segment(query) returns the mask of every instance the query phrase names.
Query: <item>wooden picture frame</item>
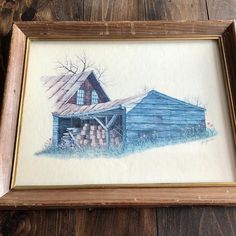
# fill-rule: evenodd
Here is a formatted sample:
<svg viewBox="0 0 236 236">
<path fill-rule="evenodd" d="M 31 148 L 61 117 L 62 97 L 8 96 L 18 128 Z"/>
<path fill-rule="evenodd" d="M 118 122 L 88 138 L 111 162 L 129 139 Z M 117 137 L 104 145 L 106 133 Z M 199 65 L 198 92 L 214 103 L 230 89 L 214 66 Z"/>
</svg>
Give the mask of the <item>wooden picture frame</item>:
<svg viewBox="0 0 236 236">
<path fill-rule="evenodd" d="M 67 188 L 61 189 L 57 188 L 49 189 L 12 189 L 10 185 L 12 173 L 18 119 L 21 96 L 22 82 L 25 71 L 25 66 L 27 62 L 26 52 L 30 40 L 35 39 L 43 40 L 58 39 L 74 40 L 77 39 L 154 39 L 158 38 L 165 39 L 217 39 L 222 53 L 222 59 L 225 71 L 226 83 L 226 88 L 230 105 L 230 112 L 231 116 L 233 133 L 235 134 L 236 74 L 236 30 L 234 21 L 209 21 L 205 22 L 201 21 L 192 22 L 174 21 L 169 22 L 165 21 L 155 21 L 151 22 L 95 22 L 91 23 L 87 22 L 20 22 L 13 25 L 12 37 L 7 74 L 4 93 L 4 97 L 1 116 L 0 137 L 0 164 L 1 168 L 0 177 L 0 206 L 3 210 L 4 208 L 53 207 L 67 207 L 126 206 L 147 206 L 170 205 L 236 205 L 236 183 L 204 184 L 188 185 L 180 184 L 174 185 L 168 184 L 157 186 L 144 186 L 146 185 L 118 187 L 114 186 L 83 188 Z"/>
</svg>

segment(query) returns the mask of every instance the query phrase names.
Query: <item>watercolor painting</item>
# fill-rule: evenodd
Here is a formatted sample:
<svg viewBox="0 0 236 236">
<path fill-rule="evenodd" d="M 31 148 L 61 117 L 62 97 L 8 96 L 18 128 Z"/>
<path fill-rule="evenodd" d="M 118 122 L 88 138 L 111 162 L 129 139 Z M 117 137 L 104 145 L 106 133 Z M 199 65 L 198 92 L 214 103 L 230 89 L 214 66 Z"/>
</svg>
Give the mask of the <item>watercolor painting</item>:
<svg viewBox="0 0 236 236">
<path fill-rule="evenodd" d="M 102 80 L 105 70 L 98 67 L 83 53 L 83 56 L 76 55 L 76 63 L 71 59 L 66 58 L 65 62 L 58 62 L 58 68 L 64 72 L 56 76 L 43 76 L 41 80 L 46 91 L 45 95 L 53 102 L 52 115 L 53 124 L 52 127 L 52 137 L 46 144 L 43 150 L 37 154 L 68 154 L 77 152 L 78 156 L 89 154 L 97 155 L 102 154 L 117 156 L 132 152 L 138 152 L 150 148 L 189 142 L 195 140 L 200 140 L 215 136 L 217 132 L 213 126 L 206 119 L 206 109 L 198 100 L 194 104 L 190 102 L 177 99 L 162 93 L 154 88 L 150 89 L 146 88 L 144 92 L 139 94 L 130 94 L 130 97 L 122 98 L 111 100 L 106 90 L 106 85 Z"/>
<path fill-rule="evenodd" d="M 215 40 L 115 40 L 43 41 L 33 40 L 30 44 L 28 66 L 24 89 L 24 96 L 17 154 L 16 186 L 39 186 L 129 184 L 216 182 L 235 181 L 235 153 L 222 69 L 218 45 Z"/>
</svg>

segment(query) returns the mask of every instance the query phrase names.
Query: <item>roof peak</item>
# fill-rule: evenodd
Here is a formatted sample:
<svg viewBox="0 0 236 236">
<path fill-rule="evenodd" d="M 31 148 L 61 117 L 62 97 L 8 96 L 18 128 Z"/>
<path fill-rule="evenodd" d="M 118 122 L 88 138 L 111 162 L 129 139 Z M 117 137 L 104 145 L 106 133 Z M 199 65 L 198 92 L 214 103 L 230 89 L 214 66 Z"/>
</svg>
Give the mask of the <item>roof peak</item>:
<svg viewBox="0 0 236 236">
<path fill-rule="evenodd" d="M 206 110 L 206 109 L 197 105 L 195 105 L 191 103 L 181 100 L 177 98 L 175 98 L 160 92 L 153 89 L 148 92 L 146 93 L 149 94 L 157 94 L 157 95 L 173 101 L 174 101 L 184 104 L 188 105 L 201 110 Z"/>
</svg>

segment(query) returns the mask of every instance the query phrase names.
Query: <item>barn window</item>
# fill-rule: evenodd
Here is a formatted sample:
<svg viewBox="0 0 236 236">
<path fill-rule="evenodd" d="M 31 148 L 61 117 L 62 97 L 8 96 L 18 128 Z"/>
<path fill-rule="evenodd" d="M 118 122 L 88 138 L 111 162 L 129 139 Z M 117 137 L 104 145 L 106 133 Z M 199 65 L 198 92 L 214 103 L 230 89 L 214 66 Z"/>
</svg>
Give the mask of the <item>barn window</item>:
<svg viewBox="0 0 236 236">
<path fill-rule="evenodd" d="M 97 94 L 95 90 L 92 91 L 92 96 L 91 101 L 92 99 L 91 103 L 93 104 L 97 104 L 99 99 Z"/>
<path fill-rule="evenodd" d="M 84 103 L 84 90 L 80 89 L 77 91 L 77 96 L 76 103 L 80 105 L 83 105 Z"/>
</svg>

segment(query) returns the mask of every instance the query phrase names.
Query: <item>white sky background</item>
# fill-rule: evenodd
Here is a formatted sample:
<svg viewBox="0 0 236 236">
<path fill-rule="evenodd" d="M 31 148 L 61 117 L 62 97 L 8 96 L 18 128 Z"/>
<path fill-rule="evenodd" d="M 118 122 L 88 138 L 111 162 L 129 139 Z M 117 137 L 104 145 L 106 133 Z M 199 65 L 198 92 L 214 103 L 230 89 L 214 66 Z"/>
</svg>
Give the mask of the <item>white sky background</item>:
<svg viewBox="0 0 236 236">
<path fill-rule="evenodd" d="M 232 139 L 223 84 L 222 72 L 217 42 L 209 40 L 174 40 L 170 41 L 90 41 L 86 42 L 32 41 L 30 48 L 29 66 L 27 78 L 23 120 L 20 141 L 19 157 L 16 182 L 19 185 L 87 184 L 136 183 L 177 182 L 193 182 L 230 181 L 234 180 L 234 155 Z M 85 160 L 77 159 L 64 160 L 53 158 L 35 156 L 34 153 L 40 150 L 45 142 L 52 136 L 52 122 L 50 110 L 50 106 L 40 80 L 41 76 L 58 74 L 56 61 L 64 61 L 66 56 L 70 58 L 76 55 L 82 56 L 84 51 L 88 58 L 97 65 L 106 69 L 104 80 L 106 92 L 111 99 L 122 98 L 135 95 L 143 92 L 144 88 L 153 89 L 182 100 L 197 98 L 207 109 L 206 120 L 213 124 L 219 133 L 216 138 L 206 141 L 200 141 L 161 148 L 153 149 L 137 154 L 133 154 L 121 159 L 89 158 Z"/>
<path fill-rule="evenodd" d="M 208 41 L 203 41 L 189 40 L 186 44 L 183 40 L 181 41 L 153 41 L 146 42 L 142 41 L 130 42 L 126 41 L 120 42 L 115 41 L 96 42 L 92 41 L 88 42 L 47 42 L 38 41 L 33 43 L 30 50 L 32 54 L 37 55 L 37 61 L 42 65 L 35 69 L 42 75 L 51 75 L 60 74 L 60 70 L 57 70 L 57 61 L 65 62 L 65 58 L 75 58 L 76 55 L 83 56 L 84 51 L 91 61 L 100 66 L 106 70 L 103 80 L 106 84 L 106 90 L 111 99 L 126 97 L 134 95 L 138 93 L 142 93 L 144 88 L 154 89 L 180 99 L 185 99 L 185 97 L 200 97 L 206 95 L 206 89 L 209 90 L 209 86 L 213 86 L 214 78 L 205 81 L 205 83 L 196 83 L 202 77 L 209 78 L 215 70 L 215 66 L 219 63 L 218 53 L 216 48 L 218 44 Z M 42 52 L 49 56 L 43 58 L 42 63 L 40 60 Z M 189 93 L 189 88 L 193 87 L 193 81 L 195 89 Z M 178 82 L 183 85 L 176 88 Z M 209 55 L 209 46 L 212 52 Z"/>
</svg>

